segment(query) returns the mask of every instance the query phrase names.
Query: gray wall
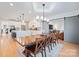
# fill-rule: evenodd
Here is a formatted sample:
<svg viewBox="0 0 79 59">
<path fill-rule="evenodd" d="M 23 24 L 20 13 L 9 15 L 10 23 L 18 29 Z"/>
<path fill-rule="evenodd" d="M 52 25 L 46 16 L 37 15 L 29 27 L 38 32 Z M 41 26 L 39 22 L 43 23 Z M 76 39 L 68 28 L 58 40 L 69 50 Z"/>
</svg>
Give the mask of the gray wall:
<svg viewBox="0 0 79 59">
<path fill-rule="evenodd" d="M 74 16 L 72 17 L 66 17 L 64 20 L 64 35 L 65 41 L 75 43 L 79 43 L 79 20 L 78 16 Z"/>
</svg>

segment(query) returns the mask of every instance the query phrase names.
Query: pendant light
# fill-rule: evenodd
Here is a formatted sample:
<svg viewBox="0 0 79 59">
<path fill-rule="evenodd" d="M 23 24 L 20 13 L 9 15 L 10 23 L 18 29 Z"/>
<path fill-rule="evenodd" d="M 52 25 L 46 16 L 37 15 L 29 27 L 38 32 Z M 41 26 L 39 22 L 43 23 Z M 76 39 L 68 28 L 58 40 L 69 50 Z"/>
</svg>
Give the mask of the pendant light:
<svg viewBox="0 0 79 59">
<path fill-rule="evenodd" d="M 22 15 L 22 23 L 24 23 L 24 12 Z"/>
<path fill-rule="evenodd" d="M 43 8 L 43 18 L 42 29 L 44 26 L 44 15 L 45 17 L 44 10 L 45 4 L 44 3 L 42 4 Z M 41 30 L 43 30 L 42 34 L 44 34 L 44 29 Z"/>
<path fill-rule="evenodd" d="M 42 4 L 43 8 L 43 20 L 44 22 L 44 18 L 45 14 L 44 16 L 44 10 L 45 4 Z"/>
</svg>

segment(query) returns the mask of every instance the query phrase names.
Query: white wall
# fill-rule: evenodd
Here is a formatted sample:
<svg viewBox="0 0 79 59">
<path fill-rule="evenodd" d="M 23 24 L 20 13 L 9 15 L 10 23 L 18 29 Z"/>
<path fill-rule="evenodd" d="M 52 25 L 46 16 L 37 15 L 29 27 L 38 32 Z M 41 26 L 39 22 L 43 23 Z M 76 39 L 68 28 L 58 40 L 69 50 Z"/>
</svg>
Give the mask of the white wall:
<svg viewBox="0 0 79 59">
<path fill-rule="evenodd" d="M 22 24 L 20 22 L 12 21 L 4 21 L 6 20 L 0 22 L 1 23 L 0 27 L 2 28 L 4 24 L 5 25 L 9 28 L 12 24 L 13 25 L 18 28 L 20 29 L 22 27 L 20 25 Z"/>
<path fill-rule="evenodd" d="M 59 30 L 62 31 L 64 30 L 64 18 L 60 19 L 57 19 L 50 21 L 50 25 L 51 23 L 53 25 L 53 29 Z"/>
</svg>

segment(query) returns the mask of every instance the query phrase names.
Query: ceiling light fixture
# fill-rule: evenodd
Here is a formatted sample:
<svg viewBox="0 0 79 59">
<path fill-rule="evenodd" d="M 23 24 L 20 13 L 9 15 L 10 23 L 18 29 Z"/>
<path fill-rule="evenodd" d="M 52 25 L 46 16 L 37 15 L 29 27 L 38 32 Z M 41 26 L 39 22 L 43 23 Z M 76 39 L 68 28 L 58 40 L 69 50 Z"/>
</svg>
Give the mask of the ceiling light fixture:
<svg viewBox="0 0 79 59">
<path fill-rule="evenodd" d="M 48 19 L 44 18 L 44 22 L 45 21 Z"/>
<path fill-rule="evenodd" d="M 44 10 L 45 4 L 42 4 L 43 8 L 43 17 L 42 22 L 43 20 L 42 25 L 42 29 L 44 26 L 44 18 L 45 14 L 44 16 Z M 43 34 L 44 34 L 43 30 L 42 33 Z"/>
<path fill-rule="evenodd" d="M 43 16 L 42 16 L 39 18 L 43 20 Z"/>
<path fill-rule="evenodd" d="M 13 3 L 9 3 L 10 6 L 14 6 L 14 4 Z"/>
<path fill-rule="evenodd" d="M 49 19 L 47 19 L 47 22 L 49 22 Z"/>
<path fill-rule="evenodd" d="M 43 22 L 44 20 L 44 15 L 45 17 L 44 10 L 45 4 L 42 4 L 43 8 Z"/>
<path fill-rule="evenodd" d="M 36 19 L 39 19 L 39 16 L 36 16 Z"/>
</svg>

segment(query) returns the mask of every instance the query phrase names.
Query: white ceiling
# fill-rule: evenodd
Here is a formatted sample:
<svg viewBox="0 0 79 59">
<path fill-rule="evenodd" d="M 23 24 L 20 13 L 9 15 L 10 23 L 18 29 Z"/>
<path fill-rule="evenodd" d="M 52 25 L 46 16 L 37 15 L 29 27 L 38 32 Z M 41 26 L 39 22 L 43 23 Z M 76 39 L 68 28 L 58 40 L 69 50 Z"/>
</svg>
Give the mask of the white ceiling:
<svg viewBox="0 0 79 59">
<path fill-rule="evenodd" d="M 37 3 L 27 2 L 13 2 L 14 6 L 12 8 L 9 4 L 9 2 L 0 2 L 0 20 L 3 19 L 7 20 L 8 19 L 15 19 L 19 18 L 19 17 L 23 12 L 25 16 L 25 20 L 30 19 L 34 19 L 38 14 L 38 16 L 42 16 L 43 12 L 42 14 L 43 7 L 42 6 L 42 2 Z M 77 2 L 46 2 L 45 5 L 46 3 L 45 8 L 45 17 L 48 18 L 58 14 L 60 14 L 73 11 L 76 10 L 78 10 L 79 8 L 79 3 Z"/>
</svg>

